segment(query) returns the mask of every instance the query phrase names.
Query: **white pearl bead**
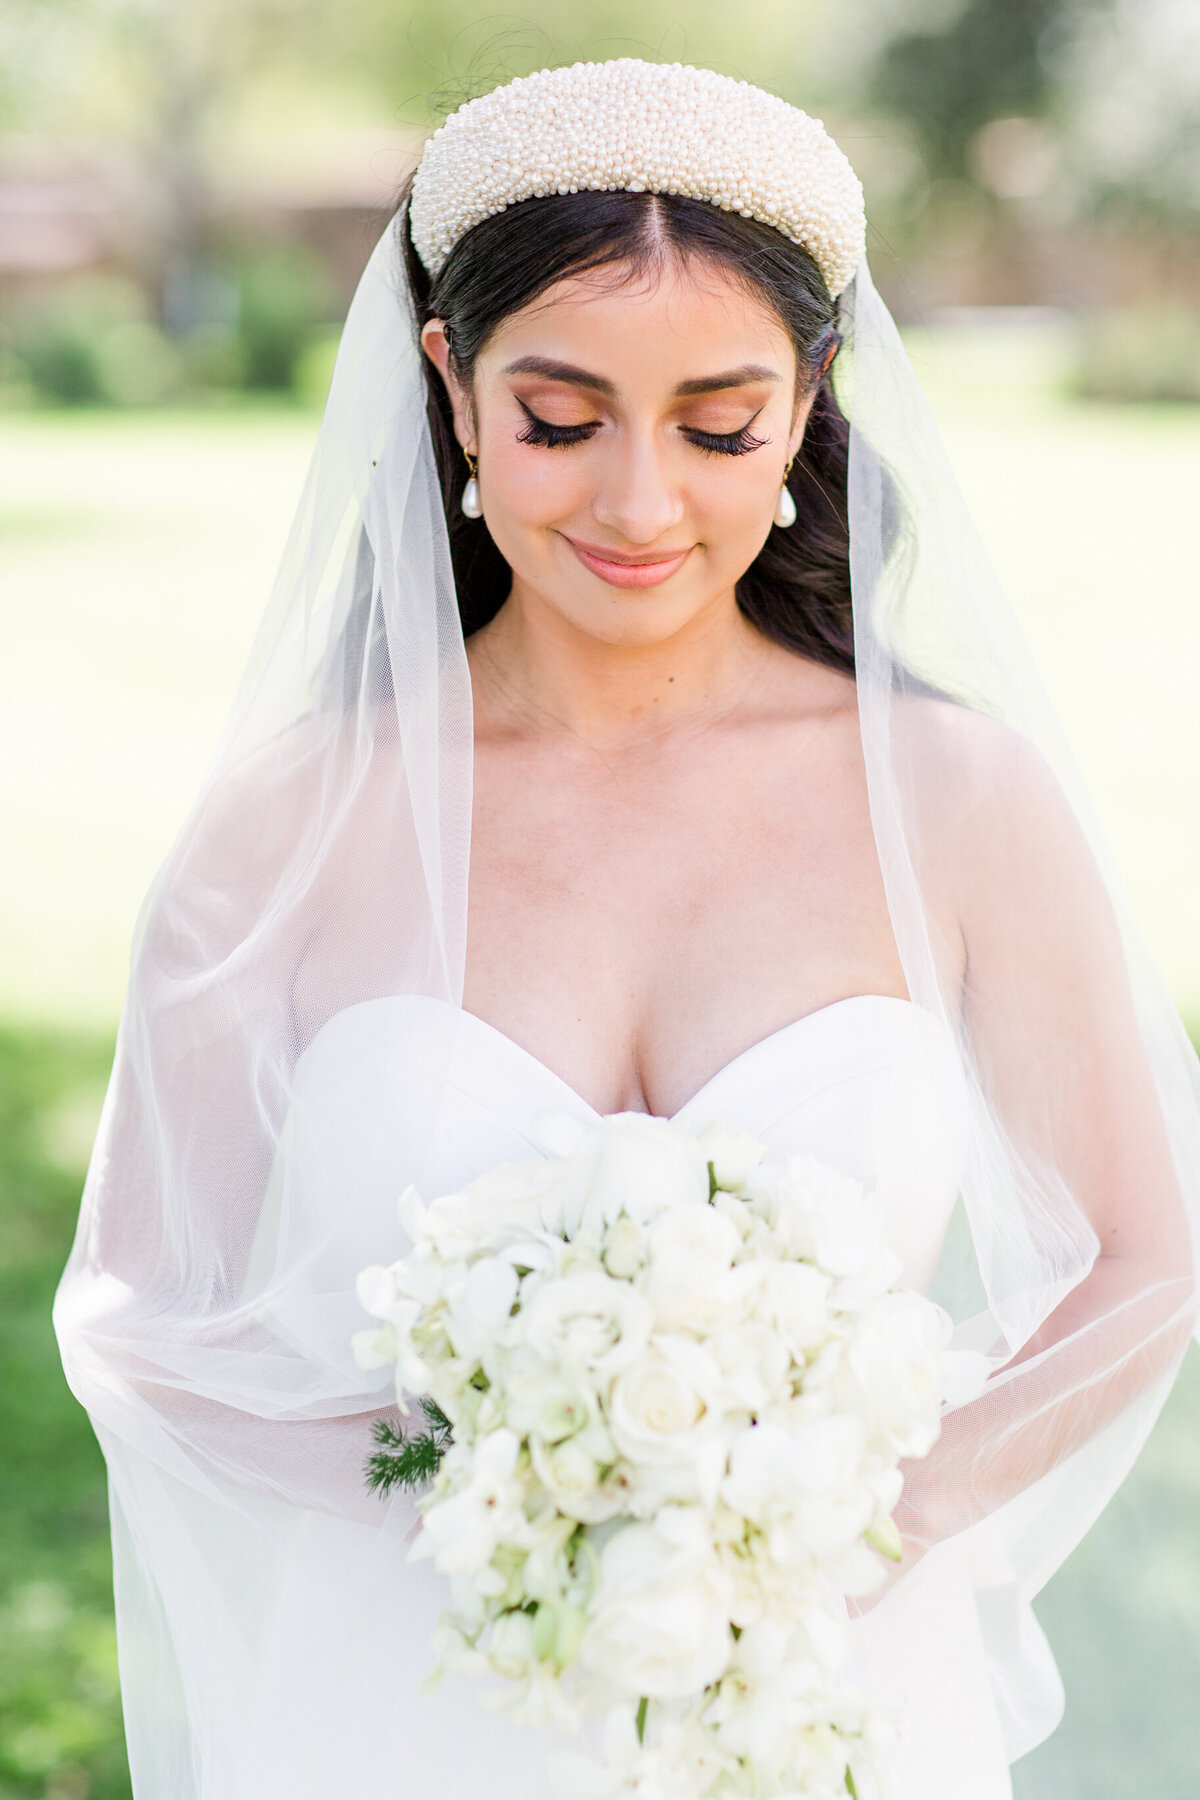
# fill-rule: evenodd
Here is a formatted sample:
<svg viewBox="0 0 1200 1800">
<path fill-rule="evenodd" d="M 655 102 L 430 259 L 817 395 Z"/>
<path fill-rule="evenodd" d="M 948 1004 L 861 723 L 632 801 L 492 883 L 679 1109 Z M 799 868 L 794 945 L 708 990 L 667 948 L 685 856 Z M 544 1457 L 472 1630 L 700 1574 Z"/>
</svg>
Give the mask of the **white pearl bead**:
<svg viewBox="0 0 1200 1800">
<path fill-rule="evenodd" d="M 773 517 L 773 523 L 778 527 L 786 529 L 794 525 L 798 516 L 794 498 L 785 483 L 781 488 Z"/>
</svg>

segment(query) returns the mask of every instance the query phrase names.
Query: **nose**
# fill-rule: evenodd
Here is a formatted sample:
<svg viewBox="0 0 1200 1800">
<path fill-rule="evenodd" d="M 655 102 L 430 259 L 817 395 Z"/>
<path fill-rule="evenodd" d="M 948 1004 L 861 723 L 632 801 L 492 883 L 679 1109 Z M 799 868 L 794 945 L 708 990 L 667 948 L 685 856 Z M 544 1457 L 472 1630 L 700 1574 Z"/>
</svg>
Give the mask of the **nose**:
<svg viewBox="0 0 1200 1800">
<path fill-rule="evenodd" d="M 670 455 L 654 430 L 623 432 L 606 462 L 591 509 L 597 522 L 632 546 L 650 547 L 677 527 L 685 513 L 684 497 L 670 470 Z"/>
</svg>

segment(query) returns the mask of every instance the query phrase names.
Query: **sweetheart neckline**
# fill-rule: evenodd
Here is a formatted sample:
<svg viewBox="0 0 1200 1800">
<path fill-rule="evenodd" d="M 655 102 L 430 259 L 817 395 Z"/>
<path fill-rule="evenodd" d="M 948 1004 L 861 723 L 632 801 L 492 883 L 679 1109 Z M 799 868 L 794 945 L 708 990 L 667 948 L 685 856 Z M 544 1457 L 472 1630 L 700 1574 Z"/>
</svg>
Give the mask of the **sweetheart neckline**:
<svg viewBox="0 0 1200 1800">
<path fill-rule="evenodd" d="M 884 994 L 864 993 L 844 997 L 812 1010 L 760 1038 L 738 1053 L 712 1075 L 674 1113 L 644 1116 L 666 1117 L 671 1123 L 682 1119 L 692 1108 L 705 1099 L 711 1089 L 741 1065 L 786 1037 L 846 1008 L 866 1003 L 903 1008 L 910 1015 L 922 1015 L 942 1030 L 946 1029 L 944 1020 L 909 998 Z M 435 1004 L 445 1006 L 473 1024 L 550 1080 L 593 1119 L 605 1117 L 560 1075 L 524 1046 L 486 1019 L 448 1001 L 436 1000 Z"/>
</svg>

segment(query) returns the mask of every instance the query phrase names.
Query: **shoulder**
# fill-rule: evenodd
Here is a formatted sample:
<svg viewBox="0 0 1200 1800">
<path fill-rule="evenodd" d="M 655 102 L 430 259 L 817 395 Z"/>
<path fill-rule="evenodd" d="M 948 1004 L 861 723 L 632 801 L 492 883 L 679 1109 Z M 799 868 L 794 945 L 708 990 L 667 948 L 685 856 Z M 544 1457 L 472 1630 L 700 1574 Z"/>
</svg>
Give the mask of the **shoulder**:
<svg viewBox="0 0 1200 1800">
<path fill-rule="evenodd" d="M 920 696 L 903 696 L 892 707 L 891 731 L 896 757 L 919 778 L 918 794 L 938 811 L 945 825 L 955 824 L 963 830 L 991 829 L 1006 821 L 1014 827 L 1033 825 L 1041 818 L 1075 823 L 1076 811 L 1049 760 L 1029 736 L 1009 724 L 965 704 Z"/>
<path fill-rule="evenodd" d="M 1112 946 L 1116 925 L 1109 885 L 1089 837 L 1084 816 L 1044 752 L 1024 732 L 970 708 L 944 701 L 907 700 L 897 708 L 894 729 L 898 749 L 909 757 L 918 842 L 940 875 L 940 892 L 949 896 L 968 955 L 978 964 L 981 946 L 1035 942 L 1061 969 L 1080 954 L 1096 961 Z"/>
<path fill-rule="evenodd" d="M 290 725 L 266 741 L 228 758 L 200 793 L 161 870 L 142 913 L 147 935 L 161 947 L 195 940 L 232 947 L 286 887 L 295 895 L 308 891 L 311 905 L 320 899 L 319 883 L 314 887 L 315 864 L 370 801 L 370 789 L 380 787 L 381 764 L 395 757 L 371 755 L 369 775 L 356 767 L 356 752 L 361 757 L 364 721 L 355 713 L 317 713 Z M 396 741 L 395 731 L 384 719 L 370 721 L 375 753 Z"/>
</svg>

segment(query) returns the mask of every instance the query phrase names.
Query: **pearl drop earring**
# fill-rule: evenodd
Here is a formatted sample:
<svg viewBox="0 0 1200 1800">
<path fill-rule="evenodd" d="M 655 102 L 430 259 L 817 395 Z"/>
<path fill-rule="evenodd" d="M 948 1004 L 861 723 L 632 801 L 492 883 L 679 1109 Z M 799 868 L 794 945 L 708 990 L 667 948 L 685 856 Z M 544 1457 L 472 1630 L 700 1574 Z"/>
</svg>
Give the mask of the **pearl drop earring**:
<svg viewBox="0 0 1200 1800">
<path fill-rule="evenodd" d="M 476 520 L 482 516 L 482 508 L 477 477 L 477 459 L 468 451 L 464 450 L 464 454 L 470 473 L 461 497 L 461 512 L 469 519 Z"/>
<path fill-rule="evenodd" d="M 779 528 L 788 528 L 796 524 L 797 512 L 795 501 L 787 486 L 787 477 L 794 461 L 794 456 L 789 462 L 784 472 L 784 479 L 773 516 L 773 523 Z"/>
</svg>

